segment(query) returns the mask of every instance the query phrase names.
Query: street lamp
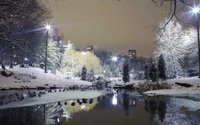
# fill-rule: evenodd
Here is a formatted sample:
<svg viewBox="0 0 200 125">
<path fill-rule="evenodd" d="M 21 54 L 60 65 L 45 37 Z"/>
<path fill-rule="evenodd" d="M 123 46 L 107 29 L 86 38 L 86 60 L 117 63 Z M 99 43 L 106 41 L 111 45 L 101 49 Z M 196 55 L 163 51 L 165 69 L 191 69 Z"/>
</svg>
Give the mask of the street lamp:
<svg viewBox="0 0 200 125">
<path fill-rule="evenodd" d="M 118 58 L 115 56 L 113 58 L 112 56 L 112 61 L 116 62 Z"/>
<path fill-rule="evenodd" d="M 198 78 L 200 78 L 200 44 L 199 31 L 199 18 L 200 8 L 199 7 L 195 7 L 193 8 L 192 9 L 192 13 L 196 15 L 197 31 L 197 36 L 198 40 L 197 38 L 198 42 L 198 55 L 199 69 L 199 74 Z"/>
<path fill-rule="evenodd" d="M 46 36 L 47 34 L 46 39 L 46 45 L 45 58 L 45 71 L 43 72 L 47 73 L 47 58 L 48 44 L 48 39 L 49 35 L 48 37 L 49 32 L 51 29 L 51 25 L 47 24 L 45 25 L 46 31 Z"/>
<path fill-rule="evenodd" d="M 83 53 L 81 54 L 85 56 L 87 53 L 83 51 L 84 52 L 80 52 Z"/>
</svg>

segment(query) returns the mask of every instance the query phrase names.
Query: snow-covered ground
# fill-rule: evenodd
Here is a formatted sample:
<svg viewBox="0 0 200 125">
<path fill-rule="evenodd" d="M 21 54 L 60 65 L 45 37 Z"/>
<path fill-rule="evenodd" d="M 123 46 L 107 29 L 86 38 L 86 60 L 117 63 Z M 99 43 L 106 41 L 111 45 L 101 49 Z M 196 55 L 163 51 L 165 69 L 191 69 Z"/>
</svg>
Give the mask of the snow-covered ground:
<svg viewBox="0 0 200 125">
<path fill-rule="evenodd" d="M 156 90 L 144 92 L 144 94 L 152 95 L 156 94 L 154 95 L 187 95 L 185 96 L 190 95 L 200 95 L 200 78 L 196 77 L 191 77 L 189 78 L 184 78 L 176 79 L 168 80 L 167 82 L 172 85 L 172 89 Z M 187 83 L 193 85 L 193 86 L 188 88 L 180 86 L 175 84 L 175 82 L 182 83 Z"/>
<path fill-rule="evenodd" d="M 97 91 L 91 90 L 89 91 L 73 91 L 59 92 L 49 93 L 45 94 L 40 97 L 29 98 L 25 99 L 22 101 L 18 101 L 9 103 L 5 105 L 0 106 L 0 109 L 8 108 L 21 107 L 37 105 L 46 104 L 60 101 L 64 101 L 80 99 L 84 98 L 86 99 L 95 98 L 102 95 L 110 93 L 113 93 L 110 91 Z"/>
<path fill-rule="evenodd" d="M 66 79 L 55 75 L 51 73 L 44 73 L 44 70 L 43 70 L 39 68 L 24 68 L 14 67 L 14 69 L 7 69 L 6 72 L 10 72 L 14 73 L 14 76 L 8 77 L 7 77 L 0 75 L 0 88 L 20 88 L 23 86 L 34 88 L 38 86 L 45 86 L 45 84 L 48 86 L 65 87 L 69 85 L 90 85 L 93 83 L 85 81 L 84 81 L 77 79 Z M 31 78 L 35 76 L 36 76 L 36 79 L 33 79 Z"/>
<path fill-rule="evenodd" d="M 199 84 L 200 86 L 200 78 L 196 77 L 188 77 L 184 78 L 180 78 L 168 80 L 169 83 L 173 83 L 177 82 L 186 83 L 195 84 Z"/>
<path fill-rule="evenodd" d="M 144 92 L 144 94 L 151 95 L 195 95 L 193 96 L 198 95 L 200 95 L 200 79 L 197 77 L 192 77 L 188 78 L 183 78 L 167 80 L 167 81 L 170 85 L 171 83 L 172 89 L 168 89 L 156 90 Z M 125 85 L 132 84 L 136 87 L 139 85 L 137 84 L 143 83 L 146 81 L 144 80 L 135 80 L 134 82 L 134 80 L 127 83 L 122 82 L 124 81 L 117 82 L 113 82 L 112 86 L 117 85 Z M 180 86 L 175 84 L 175 82 L 182 83 L 187 83 L 193 85 L 193 86 L 188 88 Z"/>
</svg>

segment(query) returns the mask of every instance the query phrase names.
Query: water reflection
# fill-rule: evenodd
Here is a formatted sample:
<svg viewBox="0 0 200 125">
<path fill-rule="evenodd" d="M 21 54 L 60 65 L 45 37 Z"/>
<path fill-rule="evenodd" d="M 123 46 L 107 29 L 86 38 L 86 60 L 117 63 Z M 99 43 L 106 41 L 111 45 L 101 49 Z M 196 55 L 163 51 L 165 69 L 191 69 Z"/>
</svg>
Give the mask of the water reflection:
<svg viewBox="0 0 200 125">
<path fill-rule="evenodd" d="M 91 124 L 113 124 L 118 125 L 122 124 L 131 125 L 132 123 L 146 125 L 154 125 L 158 124 L 165 125 L 174 124 L 178 124 L 182 125 L 185 124 L 200 125 L 200 105 L 198 108 L 200 101 L 193 101 L 188 99 L 182 98 L 159 96 L 154 97 L 142 96 L 136 92 L 123 90 L 118 90 L 117 93 L 99 97 L 91 99 L 84 99 L 70 100 L 48 104 L 35 106 L 0 110 L 0 125 L 67 125 L 65 124 L 79 125 L 80 123 L 84 125 Z"/>
<path fill-rule="evenodd" d="M 159 119 L 162 123 L 163 121 L 164 120 L 167 106 L 166 107 L 167 100 L 170 98 L 161 96 L 152 97 L 144 96 L 145 102 L 144 101 L 145 107 L 144 105 L 145 110 L 149 112 L 150 113 L 150 117 L 152 121 L 153 119 L 157 113 L 158 117 L 159 115 Z"/>
<path fill-rule="evenodd" d="M 40 125 L 44 124 L 44 116 L 43 112 L 44 114 L 43 108 L 40 107 L 42 106 L 34 106 L 32 107 L 28 107 L 9 109 L 5 109 L 0 111 L 0 125 L 24 125 L 28 123 L 30 125 Z"/>
<path fill-rule="evenodd" d="M 199 125 L 200 123 L 200 101 L 195 101 L 188 98 L 174 97 L 158 96 L 152 97 L 144 96 L 144 107 L 146 111 L 150 114 L 150 118 L 151 120 L 155 120 L 159 123 L 157 124 L 166 125 L 172 124 L 181 125 Z"/>
<path fill-rule="evenodd" d="M 80 112 L 83 111 L 88 111 L 92 110 L 94 106 L 98 103 L 97 98 L 93 99 L 89 99 L 89 102 L 88 99 L 82 99 L 66 101 L 55 103 L 53 103 L 45 105 L 46 110 L 45 115 L 46 113 L 45 121 L 47 125 L 56 124 L 58 124 L 60 122 L 66 122 L 70 120 L 68 119 L 72 119 L 74 113 Z M 71 105 L 66 105 L 69 104 Z"/>
<path fill-rule="evenodd" d="M 112 103 L 113 105 L 117 105 L 117 94 L 114 94 L 112 99 Z"/>
<path fill-rule="evenodd" d="M 130 104 L 129 106 L 130 102 L 130 97 L 128 92 L 126 91 L 124 91 L 122 95 L 122 97 L 123 103 L 122 101 L 123 105 L 124 113 L 127 115 L 129 115 L 129 108 Z"/>
</svg>

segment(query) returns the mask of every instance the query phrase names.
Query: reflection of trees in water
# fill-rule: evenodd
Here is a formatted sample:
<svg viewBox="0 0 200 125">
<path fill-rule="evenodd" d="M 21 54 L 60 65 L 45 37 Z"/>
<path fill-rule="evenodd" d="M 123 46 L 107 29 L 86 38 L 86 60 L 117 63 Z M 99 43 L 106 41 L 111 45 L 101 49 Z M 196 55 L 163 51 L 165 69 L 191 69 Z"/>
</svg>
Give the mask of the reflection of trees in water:
<svg viewBox="0 0 200 125">
<path fill-rule="evenodd" d="M 162 123 L 165 117 L 166 111 L 167 106 L 166 105 L 168 98 L 169 97 L 158 96 L 152 97 L 144 96 L 145 102 L 145 104 L 144 109 L 150 113 L 151 119 L 152 121 L 156 114 L 157 115 L 159 116 L 159 119 Z"/>
<path fill-rule="evenodd" d="M 122 91 L 120 89 L 121 93 L 120 91 L 121 95 L 122 96 L 118 96 L 119 98 L 119 100 L 121 100 L 120 104 L 122 104 L 124 112 L 126 115 L 129 115 L 130 111 L 129 112 L 130 108 L 131 107 L 135 107 L 136 105 L 136 100 L 137 100 L 135 96 L 130 94 L 132 93 L 131 92 L 126 90 Z"/>
<path fill-rule="evenodd" d="M 130 97 L 128 92 L 126 91 L 124 91 L 123 95 L 122 93 L 122 97 L 123 103 L 122 101 L 123 105 L 123 108 L 126 115 L 129 115 L 129 110 L 130 104 L 129 106 L 130 101 Z"/>
<path fill-rule="evenodd" d="M 44 124 L 43 109 L 42 107 L 38 106 L 34 106 L 32 107 L 26 107 L 18 108 L 4 109 L 0 110 L 1 117 L 0 118 L 0 125 L 40 125 Z"/>
<path fill-rule="evenodd" d="M 42 124 L 48 125 L 52 125 L 56 123 L 56 118 L 60 116 L 61 110 L 62 108 L 60 107 L 62 106 L 57 103 L 53 103 L 49 104 L 43 105 L 38 106 L 26 107 L 19 108 L 7 109 L 0 110 L 1 117 L 0 118 L 0 125 L 44 125 Z M 12 120 L 9 119 L 12 118 Z"/>
<path fill-rule="evenodd" d="M 56 103 L 53 103 L 44 105 L 45 111 L 44 110 L 45 114 L 45 119 L 46 125 L 52 125 L 56 123 L 56 119 L 61 116 L 60 115 L 62 112 L 62 106 L 60 102 Z"/>
<path fill-rule="evenodd" d="M 100 97 L 97 97 L 99 98 L 84 100 L 85 99 L 77 101 L 79 100 L 66 101 L 55 103 L 48 104 L 36 106 L 28 107 L 16 108 L 8 109 L 4 109 L 0 110 L 0 125 L 44 125 L 53 125 L 61 121 L 63 116 L 65 119 L 66 117 L 66 121 L 68 121 L 68 119 L 72 118 L 72 114 L 77 112 L 84 111 L 89 111 L 93 109 L 96 104 L 100 101 Z M 71 104 L 72 102 L 76 104 L 73 107 Z M 79 104 L 78 102 L 80 101 L 81 103 Z"/>
</svg>

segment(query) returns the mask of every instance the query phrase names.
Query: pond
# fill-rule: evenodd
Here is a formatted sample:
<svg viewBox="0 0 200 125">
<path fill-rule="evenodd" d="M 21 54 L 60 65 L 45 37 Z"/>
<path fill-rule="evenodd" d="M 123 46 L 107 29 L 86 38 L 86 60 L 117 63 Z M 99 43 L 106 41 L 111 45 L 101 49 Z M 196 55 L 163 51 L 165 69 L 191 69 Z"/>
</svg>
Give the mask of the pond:
<svg viewBox="0 0 200 125">
<path fill-rule="evenodd" d="M 190 98 L 182 97 L 177 97 L 157 96 L 153 97 L 143 96 L 134 91 L 118 90 L 116 94 L 110 94 L 90 99 L 85 99 L 71 100 L 36 106 L 16 108 L 4 109 L 0 109 L 0 125 L 81 125 L 113 125 L 111 124 L 120 125 L 134 125 L 168 125 L 172 124 L 181 125 L 200 125 L 200 100 L 195 100 Z"/>
</svg>

